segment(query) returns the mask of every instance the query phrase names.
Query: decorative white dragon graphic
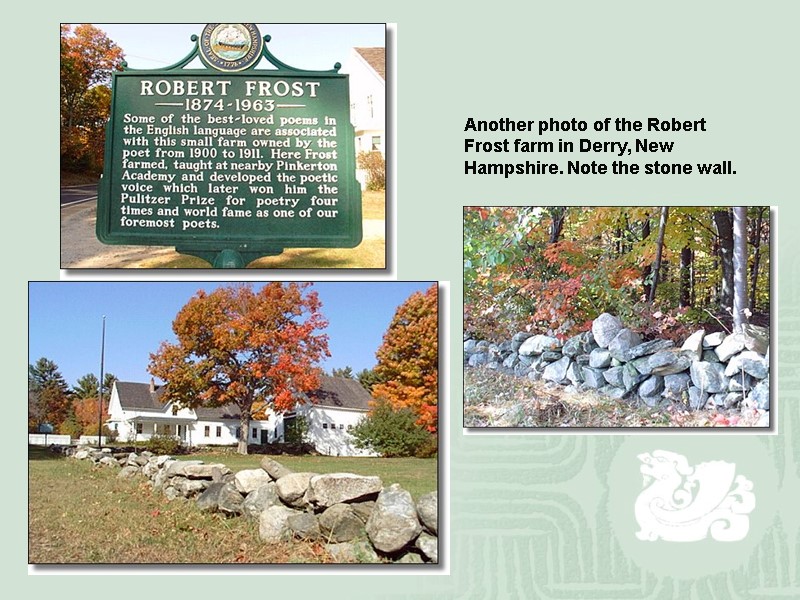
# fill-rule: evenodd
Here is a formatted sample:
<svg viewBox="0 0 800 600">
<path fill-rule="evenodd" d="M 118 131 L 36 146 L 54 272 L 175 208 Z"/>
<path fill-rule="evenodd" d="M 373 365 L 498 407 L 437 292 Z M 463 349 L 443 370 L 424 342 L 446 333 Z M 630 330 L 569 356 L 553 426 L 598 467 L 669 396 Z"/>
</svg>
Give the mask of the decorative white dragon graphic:
<svg viewBox="0 0 800 600">
<path fill-rule="evenodd" d="M 703 540 L 710 534 L 713 539 L 719 541 L 737 541 L 743 539 L 749 531 L 749 513 L 755 508 L 755 499 L 752 482 L 742 475 L 735 475 L 736 465 L 723 461 L 704 462 L 692 467 L 684 456 L 664 449 L 638 455 L 642 464 L 640 470 L 644 478 L 645 489 L 640 493 L 635 503 L 635 516 L 640 528 L 636 534 L 639 539 L 649 541 L 661 540 L 676 542 L 687 542 Z"/>
</svg>

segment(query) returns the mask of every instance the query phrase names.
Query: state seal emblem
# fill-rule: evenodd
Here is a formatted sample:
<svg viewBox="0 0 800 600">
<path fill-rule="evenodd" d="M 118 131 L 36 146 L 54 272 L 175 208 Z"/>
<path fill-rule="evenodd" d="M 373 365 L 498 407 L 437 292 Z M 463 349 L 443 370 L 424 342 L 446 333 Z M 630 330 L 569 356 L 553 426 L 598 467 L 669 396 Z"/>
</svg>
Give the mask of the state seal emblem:
<svg viewBox="0 0 800 600">
<path fill-rule="evenodd" d="M 213 23 L 205 26 L 201 35 L 199 47 L 201 57 L 207 65 L 218 70 L 232 72 L 244 70 L 256 64 L 262 56 L 263 40 L 258 29 L 255 24 L 219 24 Z"/>
</svg>

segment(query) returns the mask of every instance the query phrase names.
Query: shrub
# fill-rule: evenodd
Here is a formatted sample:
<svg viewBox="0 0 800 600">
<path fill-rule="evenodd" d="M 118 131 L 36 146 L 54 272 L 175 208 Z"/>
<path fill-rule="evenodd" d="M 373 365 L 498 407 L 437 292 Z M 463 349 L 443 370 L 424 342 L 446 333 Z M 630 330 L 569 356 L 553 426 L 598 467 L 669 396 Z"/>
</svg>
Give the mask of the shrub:
<svg viewBox="0 0 800 600">
<path fill-rule="evenodd" d="M 352 433 L 356 441 L 355 445 L 359 448 L 372 450 L 386 457 L 407 457 L 414 456 L 430 442 L 433 435 L 417 424 L 417 415 L 411 410 L 406 408 L 396 409 L 386 400 L 378 400 L 369 415 L 353 428 Z"/>
<path fill-rule="evenodd" d="M 357 159 L 358 167 L 367 172 L 367 190 L 373 191 L 385 190 L 385 160 L 380 152 L 375 151 L 369 152 L 359 152 Z"/>
<path fill-rule="evenodd" d="M 152 453 L 159 455 L 167 455 L 176 454 L 181 451 L 181 444 L 179 439 L 173 436 L 159 435 L 155 435 L 145 442 L 145 448 Z"/>
</svg>

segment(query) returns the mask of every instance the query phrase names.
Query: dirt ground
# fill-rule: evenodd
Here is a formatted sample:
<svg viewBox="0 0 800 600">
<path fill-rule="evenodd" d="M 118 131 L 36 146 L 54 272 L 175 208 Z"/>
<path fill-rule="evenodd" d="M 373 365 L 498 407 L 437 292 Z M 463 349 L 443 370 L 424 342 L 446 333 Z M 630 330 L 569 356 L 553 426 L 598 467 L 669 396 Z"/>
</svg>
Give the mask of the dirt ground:
<svg viewBox="0 0 800 600">
<path fill-rule="evenodd" d="M 153 246 L 131 246 L 102 244 L 95 235 L 96 212 L 96 202 L 86 202 L 61 209 L 61 269 L 151 268 L 159 268 L 159 264 L 167 266 L 179 260 L 183 257 L 171 247 Z M 363 237 L 365 241 L 384 239 L 384 220 L 364 219 Z"/>
</svg>

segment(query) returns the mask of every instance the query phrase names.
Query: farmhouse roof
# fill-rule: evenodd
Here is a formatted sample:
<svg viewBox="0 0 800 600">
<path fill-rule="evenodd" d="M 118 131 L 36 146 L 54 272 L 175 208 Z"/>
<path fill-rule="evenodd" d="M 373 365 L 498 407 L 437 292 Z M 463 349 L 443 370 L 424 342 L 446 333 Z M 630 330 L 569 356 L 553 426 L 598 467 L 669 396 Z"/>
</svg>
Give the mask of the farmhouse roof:
<svg viewBox="0 0 800 600">
<path fill-rule="evenodd" d="M 372 398 L 367 391 L 357 380 L 339 377 L 320 376 L 320 389 L 308 394 L 319 406 L 368 410 Z"/>
<path fill-rule="evenodd" d="M 236 405 L 230 404 L 219 407 L 201 407 L 195 408 L 195 412 L 199 420 L 214 420 L 227 419 L 240 420 L 240 410 Z"/>
<path fill-rule="evenodd" d="M 361 47 L 354 49 L 385 82 L 385 47 Z"/>
<path fill-rule="evenodd" d="M 126 409 L 133 409 L 163 411 L 164 407 L 164 403 L 161 397 L 164 391 L 164 386 L 157 386 L 153 384 L 128 382 L 123 382 L 117 381 L 116 385 L 121 405 Z"/>
</svg>

